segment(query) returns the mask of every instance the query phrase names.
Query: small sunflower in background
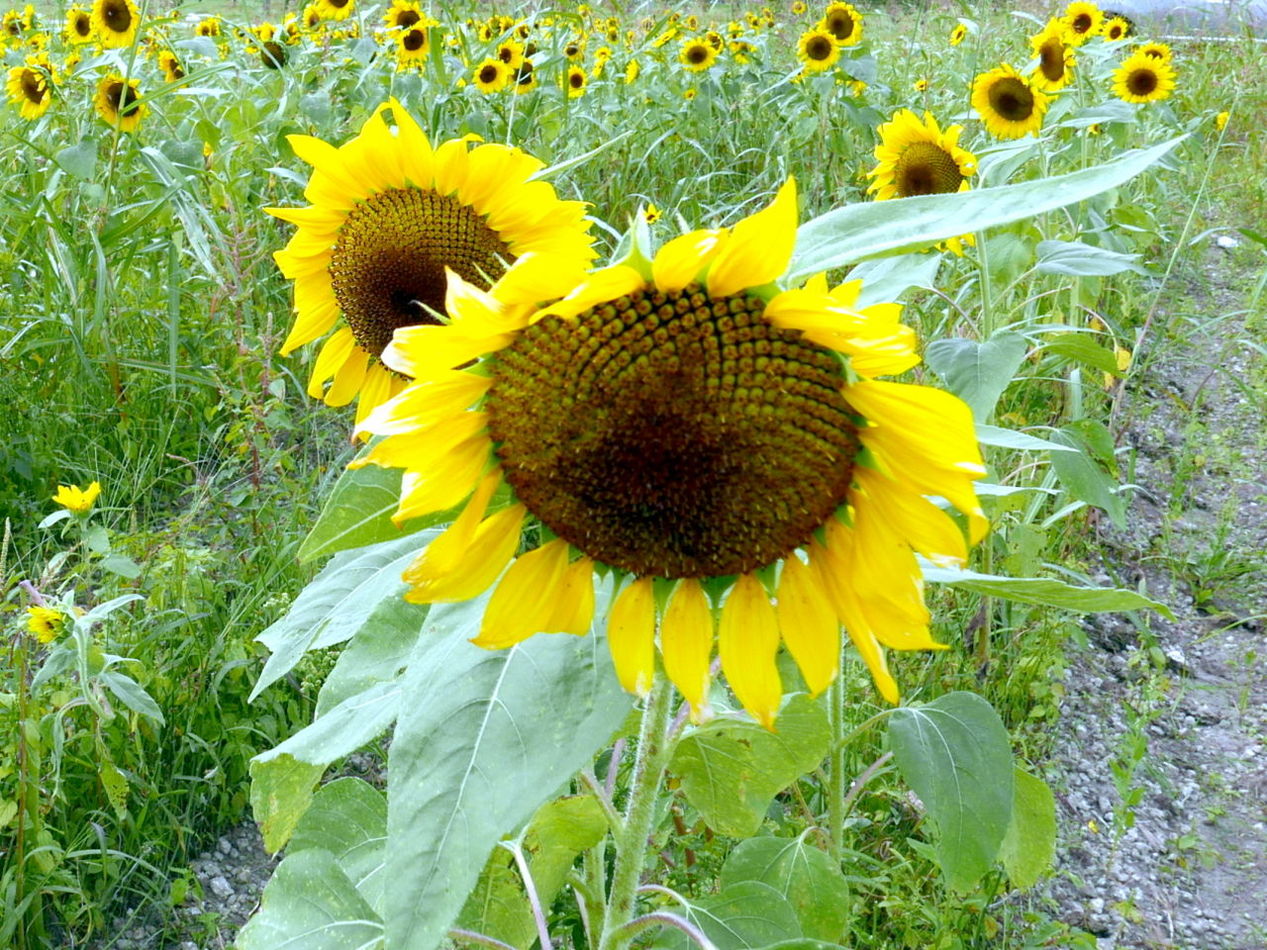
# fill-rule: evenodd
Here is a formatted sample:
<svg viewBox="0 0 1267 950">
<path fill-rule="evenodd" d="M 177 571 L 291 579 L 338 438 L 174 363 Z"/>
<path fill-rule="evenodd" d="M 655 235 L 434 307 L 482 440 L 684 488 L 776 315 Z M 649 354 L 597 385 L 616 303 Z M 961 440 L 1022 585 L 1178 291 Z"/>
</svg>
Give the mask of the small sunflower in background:
<svg viewBox="0 0 1267 950">
<path fill-rule="evenodd" d="M 222 32 L 222 24 L 220 19 L 215 16 L 204 16 L 198 22 L 195 27 L 195 35 L 204 37 L 215 38 L 220 36 Z"/>
<path fill-rule="evenodd" d="M 97 481 L 93 481 L 87 489 L 81 489 L 76 485 L 59 485 L 56 494 L 51 498 L 54 502 L 74 514 L 81 515 L 87 514 L 94 506 L 102 491 L 102 485 Z"/>
<path fill-rule="evenodd" d="M 1107 42 L 1114 42 L 1122 40 L 1130 34 L 1131 24 L 1127 19 L 1121 16 L 1115 16 L 1104 21 L 1100 28 L 1100 34 Z"/>
<path fill-rule="evenodd" d="M 517 95 L 530 93 L 538 87 L 538 80 L 532 60 L 524 59 L 517 68 L 513 79 L 514 90 Z"/>
<path fill-rule="evenodd" d="M 929 79 L 922 77 L 915 79 L 912 85 L 913 90 L 919 93 L 927 92 L 930 87 Z"/>
<path fill-rule="evenodd" d="M 955 25 L 949 36 L 949 44 L 952 46 L 959 46 L 967 37 L 969 32 L 968 28 L 964 23 L 960 22 Z"/>
<path fill-rule="evenodd" d="M 61 610 L 44 606 L 34 605 L 27 607 L 27 628 L 29 633 L 37 639 L 39 643 L 46 645 L 55 641 L 65 630 L 70 618 Z"/>
<path fill-rule="evenodd" d="M 423 15 L 420 7 L 416 0 L 394 0 L 384 14 L 383 21 L 385 28 L 390 31 L 406 30 L 423 21 Z"/>
<path fill-rule="evenodd" d="M 350 17 L 354 11 L 356 0 L 315 0 L 315 4 L 323 20 L 341 21 Z"/>
<path fill-rule="evenodd" d="M 185 71 L 176 54 L 171 50 L 161 50 L 158 57 L 158 64 L 167 82 L 173 83 L 185 78 Z"/>
<path fill-rule="evenodd" d="M 1134 53 L 1146 56 L 1169 63 L 1173 61 L 1173 53 L 1171 47 L 1167 44 L 1159 42 L 1151 42 L 1142 44 L 1135 49 Z"/>
<path fill-rule="evenodd" d="M 823 16 L 817 27 L 830 33 L 838 44 L 846 47 L 858 44 L 862 40 L 863 26 L 863 18 L 861 13 L 849 3 L 841 2 L 832 2 L 826 8 Z"/>
<path fill-rule="evenodd" d="M 1113 92 L 1122 100 L 1133 103 L 1146 103 L 1167 98 L 1176 87 L 1176 73 L 1171 63 L 1140 53 L 1135 53 L 1126 59 L 1113 73 Z"/>
<path fill-rule="evenodd" d="M 929 387 L 875 380 L 917 365 L 913 336 L 895 303 L 858 307 L 859 281 L 830 289 L 823 276 L 779 292 L 796 238 L 795 183 L 789 179 L 769 206 L 729 228 L 694 231 L 665 243 L 648 263 L 619 264 L 588 274 L 553 305 L 507 306 L 501 284 L 556 282 L 552 261 L 523 258 L 486 294 L 450 278 L 448 324 L 401 330 L 383 356 L 387 364 L 416 382 L 365 420 L 359 431 L 386 436 L 357 463 L 405 468 L 398 520 L 463 504 L 461 515 L 405 570 L 406 600 L 425 603 L 468 600 L 493 587 L 475 644 L 502 650 L 541 632 L 587 633 L 596 614 L 595 575 L 615 581 L 606 632 L 617 676 L 626 690 L 645 695 L 655 675 L 657 637 L 663 668 L 699 719 L 706 718 L 713 649 L 734 695 L 756 720 L 772 728 L 784 690 L 775 660 L 782 641 L 815 695 L 839 674 L 842 621 L 887 702 L 899 699 L 883 650 L 934 650 L 916 551 L 940 564 L 959 564 L 988 527 L 971 484 L 984 473 L 969 408 L 955 396 Z M 942 499 L 965 515 L 966 531 L 930 497 Z"/>
<path fill-rule="evenodd" d="M 572 99 L 584 96 L 587 90 L 588 82 L 588 77 L 585 69 L 579 66 L 570 66 L 563 78 L 563 86 L 566 92 L 567 98 Z"/>
<path fill-rule="evenodd" d="M 430 49 L 427 29 L 414 26 L 401 31 L 397 38 L 395 54 L 398 71 L 413 68 L 421 68 L 428 56 Z"/>
<path fill-rule="evenodd" d="M 973 84 L 971 102 L 989 133 L 999 139 L 1012 139 L 1038 132 L 1051 98 L 1039 90 L 1007 63 L 977 76 Z"/>
<path fill-rule="evenodd" d="M 67 11 L 63 34 L 68 44 L 75 46 L 90 43 L 93 39 L 92 11 L 78 5 L 73 5 Z"/>
<path fill-rule="evenodd" d="M 1030 45 L 1037 59 L 1037 66 L 1031 77 L 1031 81 L 1036 88 L 1046 92 L 1054 92 L 1067 86 L 1073 79 L 1073 68 L 1076 64 L 1076 57 L 1067 26 L 1061 19 L 1051 19 L 1044 29 L 1030 39 Z"/>
<path fill-rule="evenodd" d="M 641 212 L 644 221 L 649 225 L 656 223 L 661 218 L 662 213 L 654 203 L 649 203 Z"/>
<path fill-rule="evenodd" d="M 968 178 L 977 172 L 975 155 L 957 145 L 964 127 L 952 124 L 943 131 L 931 113 L 926 111 L 922 120 L 912 110 L 904 109 L 896 113 L 891 120 L 876 128 L 881 140 L 874 153 L 878 163 L 867 175 L 874 179 L 868 189 L 879 200 L 934 194 L 954 193 L 970 189 Z"/>
<path fill-rule="evenodd" d="M 472 74 L 472 83 L 482 94 L 493 94 L 502 91 L 508 84 L 511 72 L 507 66 L 498 59 L 489 57 L 484 60 L 476 66 Z"/>
<path fill-rule="evenodd" d="M 106 49 L 130 47 L 136 38 L 140 22 L 139 12 L 131 0 L 95 0 L 92 8 L 91 17 L 94 38 Z"/>
<path fill-rule="evenodd" d="M 793 16 L 800 16 L 806 14 L 808 10 L 808 6 L 805 0 L 793 0 L 790 9 Z"/>
<path fill-rule="evenodd" d="M 125 79 L 121 74 L 110 72 L 99 81 L 94 102 L 97 112 L 106 123 L 130 134 L 137 129 L 148 108 L 141 100 L 139 80 L 133 79 Z"/>
<path fill-rule="evenodd" d="M 18 108 L 20 117 L 31 122 L 45 114 L 52 103 L 52 67 L 47 55 L 40 55 L 29 57 L 24 65 L 11 67 L 7 74 L 6 89 L 10 102 Z"/>
<path fill-rule="evenodd" d="M 640 65 L 638 59 L 631 59 L 626 66 L 624 74 L 624 81 L 627 86 L 636 81 L 641 71 Z"/>
<path fill-rule="evenodd" d="M 455 139 L 433 147 L 414 119 L 394 99 L 377 110 L 354 139 L 337 148 L 317 138 L 297 134 L 289 139 L 299 157 L 314 166 L 305 193 L 309 208 L 267 208 L 268 213 L 300 227 L 285 249 L 274 255 L 283 275 L 294 281 L 295 323 L 282 347 L 283 356 L 330 333 L 317 356 L 307 392 L 333 406 L 345 405 L 359 396 L 358 419 L 401 389 L 407 380 L 383 366 L 380 357 L 397 328 L 437 323 L 445 309 L 445 274 L 449 269 L 474 286 L 484 289 L 521 255 L 546 252 L 583 270 L 594 256 L 582 201 L 560 201 L 549 182 L 531 180 L 545 165 L 515 148 L 491 144 L 470 148 L 465 140 Z M 395 131 L 383 117 L 390 109 Z"/>
<path fill-rule="evenodd" d="M 1226 129 L 1230 118 L 1230 112 L 1225 110 L 1218 113 L 1213 120 L 1217 131 L 1222 132 Z"/>
<path fill-rule="evenodd" d="M 1084 0 L 1075 0 L 1068 5 L 1063 19 L 1070 32 L 1070 41 L 1076 46 L 1081 45 L 1098 33 L 1103 20 L 1103 13 L 1095 4 Z"/>
<path fill-rule="evenodd" d="M 799 39 L 797 47 L 797 55 L 803 66 L 804 73 L 824 72 L 834 66 L 841 56 L 841 49 L 830 32 L 816 28 L 804 32 Z"/>
<path fill-rule="evenodd" d="M 260 61 L 266 68 L 275 69 L 280 69 L 288 63 L 289 55 L 284 45 L 273 39 L 263 41 L 260 45 L 259 54 Z"/>
<path fill-rule="evenodd" d="M 516 71 L 524 59 L 524 45 L 514 40 L 508 40 L 498 45 L 495 56 L 501 61 L 512 71 Z"/>
<path fill-rule="evenodd" d="M 678 57 L 679 61 L 689 72 L 703 72 L 709 69 L 718 61 L 718 50 L 702 38 L 686 38 L 682 42 Z"/>
</svg>

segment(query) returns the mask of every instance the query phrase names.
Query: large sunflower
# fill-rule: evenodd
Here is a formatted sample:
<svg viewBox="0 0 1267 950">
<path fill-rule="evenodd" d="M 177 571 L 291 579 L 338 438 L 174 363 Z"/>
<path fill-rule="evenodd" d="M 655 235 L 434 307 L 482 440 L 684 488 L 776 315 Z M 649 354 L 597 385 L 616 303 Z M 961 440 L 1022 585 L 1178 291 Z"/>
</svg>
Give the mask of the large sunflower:
<svg viewBox="0 0 1267 950">
<path fill-rule="evenodd" d="M 489 143 L 469 150 L 466 140 L 450 140 L 433 149 L 417 122 L 393 99 L 375 112 L 355 138 L 338 148 L 310 136 L 289 137 L 297 155 L 314 166 L 305 195 L 311 207 L 267 209 L 270 213 L 300 227 L 286 248 L 274 255 L 284 275 L 294 281 L 296 322 L 282 348 L 283 355 L 340 327 L 324 342 L 309 381 L 309 393 L 323 398 L 331 406 L 345 405 L 359 395 L 358 418 L 402 388 L 404 380 L 381 364 L 380 355 L 398 327 L 436 323 L 444 309 L 446 268 L 482 288 L 502 274 L 505 264 L 528 252 L 547 252 L 585 267 L 593 257 L 583 202 L 559 200 L 551 184 L 531 179 L 544 164 L 514 148 Z M 390 107 L 395 129 L 382 116 Z"/>
<path fill-rule="evenodd" d="M 976 157 L 957 144 L 964 127 L 957 125 L 948 126 L 943 132 L 931 113 L 925 112 L 923 121 L 912 110 L 902 109 L 890 121 L 877 127 L 882 142 L 874 149 L 879 164 L 867 174 L 875 179 L 867 190 L 875 193 L 878 200 L 922 195 L 952 193 L 969 189 L 968 178 L 976 172 Z"/>
<path fill-rule="evenodd" d="M 139 12 L 131 0 L 95 0 L 91 14 L 92 27 L 97 40 L 105 49 L 129 47 L 134 41 L 139 27 L 140 19 Z"/>
<path fill-rule="evenodd" d="M 354 12 L 356 0 L 315 0 L 315 5 L 323 20 L 334 20 L 339 21 L 347 19 Z"/>
<path fill-rule="evenodd" d="M 640 256 L 591 274 L 562 299 L 543 308 L 506 304 L 505 282 L 545 289 L 535 274 L 552 275 L 552 262 L 525 256 L 487 294 L 452 276 L 447 301 L 450 324 L 399 330 L 383 359 L 416 382 L 362 423 L 361 431 L 386 435 L 359 463 L 406 468 L 397 520 L 466 503 L 461 515 L 405 571 L 409 601 L 464 601 L 496 584 L 474 643 L 494 650 L 542 632 L 585 633 L 595 614 L 594 574 L 616 578 L 607 631 L 616 672 L 625 689 L 644 694 L 654 676 L 656 616 L 664 670 L 699 716 L 706 711 L 711 652 L 716 638 L 723 671 L 739 701 L 758 721 L 771 726 L 783 692 L 775 661 L 781 638 L 814 694 L 837 675 L 842 621 L 887 701 L 899 698 L 882 649 L 934 649 L 915 551 L 941 563 L 960 563 L 987 526 L 971 485 L 983 472 L 968 406 L 936 388 L 874 380 L 916 365 L 913 332 L 898 323 L 899 305 L 857 306 L 858 282 L 831 289 L 822 277 L 781 293 L 774 283 L 786 270 L 797 231 L 796 192 L 790 180 L 770 206 L 729 229 L 695 231 L 669 241 L 650 262 Z M 957 523 L 930 498 L 944 499 L 967 516 L 967 539 Z M 515 558 L 525 536 L 536 542 Z"/>
<path fill-rule="evenodd" d="M 971 100 L 988 132 L 997 138 L 1011 139 L 1038 132 L 1041 127 L 1043 116 L 1050 102 L 1050 97 L 1044 94 L 1008 64 L 1003 64 L 998 68 L 977 76 L 974 81 Z"/>
<path fill-rule="evenodd" d="M 30 57 L 24 65 L 9 68 L 7 76 L 6 90 L 11 103 L 18 107 L 20 116 L 27 120 L 36 120 L 47 111 L 52 102 L 52 68 L 47 56 Z"/>
<path fill-rule="evenodd" d="M 99 81 L 95 98 L 95 106 L 98 113 L 109 125 L 118 127 L 121 131 L 130 133 L 136 130 L 148 109 L 144 103 L 139 101 L 141 97 L 139 83 L 136 79 L 126 79 L 118 73 L 110 72 Z"/>
<path fill-rule="evenodd" d="M 1113 74 L 1114 93 L 1125 102 L 1144 103 L 1160 100 L 1168 97 L 1175 87 L 1175 70 L 1169 61 L 1156 58 L 1143 52 L 1138 52 L 1125 59 Z"/>
<path fill-rule="evenodd" d="M 1032 84 L 1039 89 L 1050 93 L 1063 88 L 1072 81 L 1073 75 L 1072 69 L 1076 63 L 1074 45 L 1070 39 L 1068 26 L 1061 19 L 1051 19 L 1044 29 L 1030 39 L 1031 47 L 1037 59 L 1037 66 L 1031 77 Z"/>
</svg>

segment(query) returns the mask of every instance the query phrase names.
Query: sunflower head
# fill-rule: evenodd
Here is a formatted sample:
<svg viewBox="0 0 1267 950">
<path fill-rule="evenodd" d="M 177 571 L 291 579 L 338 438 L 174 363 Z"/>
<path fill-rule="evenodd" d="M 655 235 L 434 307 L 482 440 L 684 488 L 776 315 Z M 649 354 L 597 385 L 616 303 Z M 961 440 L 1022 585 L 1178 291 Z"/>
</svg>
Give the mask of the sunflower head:
<svg viewBox="0 0 1267 950">
<path fill-rule="evenodd" d="M 6 91 L 11 103 L 16 106 L 21 117 L 29 121 L 37 119 L 47 111 L 52 101 L 52 67 L 46 56 L 32 56 L 26 64 L 10 68 L 7 74 Z"/>
<path fill-rule="evenodd" d="M 1095 4 L 1084 0 L 1074 0 L 1068 6 L 1062 20 L 1069 30 L 1071 42 L 1075 45 L 1080 45 L 1097 33 L 1103 21 L 1103 13 Z"/>
<path fill-rule="evenodd" d="M 960 45 L 968 36 L 968 28 L 964 23 L 960 22 L 955 25 L 949 36 L 949 44 L 953 46 Z"/>
<path fill-rule="evenodd" d="M 1145 103 L 1167 98 L 1176 86 L 1175 70 L 1169 61 L 1162 60 L 1137 52 L 1129 57 L 1118 67 L 1113 76 L 1115 94 L 1124 101 L 1134 103 Z"/>
<path fill-rule="evenodd" d="M 93 38 L 92 12 L 80 6 L 74 5 L 67 10 L 64 34 L 66 41 L 71 45 L 80 45 L 91 42 Z"/>
<path fill-rule="evenodd" d="M 1051 99 L 1009 65 L 1004 65 L 976 77 L 973 85 L 972 102 L 988 132 L 997 138 L 1009 139 L 1039 132 L 1043 117 Z"/>
<path fill-rule="evenodd" d="M 831 2 L 826 8 L 822 18 L 818 24 L 818 28 L 831 34 L 837 43 L 843 46 L 854 46 L 862 40 L 863 19 L 858 10 L 847 2 Z"/>
<path fill-rule="evenodd" d="M 587 89 L 588 77 L 585 70 L 578 66 L 570 66 L 563 77 L 563 86 L 569 99 L 578 98 L 584 95 Z"/>
<path fill-rule="evenodd" d="M 975 155 L 957 146 L 963 126 L 953 125 L 942 131 L 934 117 L 926 112 L 922 120 L 911 110 L 901 110 L 877 129 L 882 141 L 874 151 L 879 164 L 867 174 L 874 179 L 868 190 L 875 193 L 878 200 L 933 194 L 954 193 L 968 188 L 968 178 L 977 171 Z"/>
<path fill-rule="evenodd" d="M 690 72 L 704 72 L 713 66 L 718 58 L 718 50 L 704 39 L 698 38 L 687 38 L 682 43 L 678 58 L 680 63 Z"/>
<path fill-rule="evenodd" d="M 1100 35 L 1108 42 L 1120 41 L 1130 35 L 1131 29 L 1130 21 L 1122 16 L 1116 15 L 1103 21 L 1100 28 Z"/>
<path fill-rule="evenodd" d="M 491 94 L 499 92 L 505 88 L 508 83 L 511 71 L 501 60 L 494 58 L 487 58 L 477 65 L 472 75 L 472 82 L 479 91 L 485 94 Z"/>
<path fill-rule="evenodd" d="M 821 72 L 829 69 L 840 59 L 841 47 L 829 31 L 817 28 L 803 32 L 798 42 L 798 57 L 801 61 L 805 72 Z"/>
<path fill-rule="evenodd" d="M 389 30 L 406 30 L 423 20 L 421 9 L 416 0 L 393 0 L 383 17 L 384 26 Z"/>
<path fill-rule="evenodd" d="M 125 79 L 122 75 L 111 72 L 104 76 L 98 84 L 95 100 L 95 106 L 102 119 L 112 126 L 116 126 L 124 132 L 135 132 L 148 108 L 141 100 L 139 81 L 135 79 Z"/>
<path fill-rule="evenodd" d="M 134 42 L 139 28 L 140 20 L 139 12 L 131 0 L 95 0 L 92 8 L 91 19 L 94 34 L 98 42 L 107 49 L 128 47 Z"/>
<path fill-rule="evenodd" d="M 1171 48 L 1168 44 L 1157 42 L 1149 42 L 1136 48 L 1135 53 L 1141 54 L 1155 59 L 1167 62 L 1171 62 L 1173 58 L 1173 53 Z"/>
<path fill-rule="evenodd" d="M 196 35 L 207 37 L 219 37 L 221 34 L 221 22 L 219 18 L 214 16 L 204 16 L 198 22 L 195 29 Z"/>
<path fill-rule="evenodd" d="M 185 72 L 176 54 L 170 50 L 161 50 L 158 57 L 158 64 L 164 75 L 166 81 L 170 83 L 179 81 L 185 77 Z"/>
<path fill-rule="evenodd" d="M 323 20 L 330 20 L 341 21 L 350 17 L 355 9 L 356 0 L 315 0 L 315 5 L 320 13 Z"/>
<path fill-rule="evenodd" d="M 1063 88 L 1071 82 L 1073 77 L 1072 69 L 1076 62 L 1073 43 L 1064 20 L 1052 19 L 1042 31 L 1031 38 L 1030 43 L 1037 60 L 1036 68 L 1031 77 L 1032 84 L 1038 89 L 1049 92 Z"/>
<path fill-rule="evenodd" d="M 452 279 L 447 300 L 450 323 L 398 332 L 383 359 L 416 382 L 365 420 L 362 430 L 386 435 L 359 463 L 405 467 L 399 519 L 467 502 L 459 518 L 405 572 L 409 599 L 420 602 L 468 599 L 495 584 L 476 644 L 501 649 L 540 632 L 586 633 L 595 613 L 595 573 L 616 579 L 607 628 L 615 669 L 626 689 L 645 693 L 654 675 L 657 625 L 663 668 L 699 716 L 705 714 L 713 643 L 738 700 L 761 722 L 772 725 L 783 692 L 775 660 L 782 640 L 814 693 L 826 688 L 837 672 L 842 621 L 887 700 L 898 698 L 881 649 L 933 649 L 915 553 L 958 564 L 985 526 L 970 483 L 983 472 L 967 406 L 936 389 L 877 381 L 875 375 L 902 372 L 917 363 L 912 333 L 897 322 L 897 305 L 857 306 L 858 282 L 831 289 L 821 277 L 788 291 L 777 288 L 796 239 L 796 192 L 789 180 L 770 206 L 729 228 L 694 231 L 567 285 L 550 259 L 522 258 L 485 294 Z M 506 304 L 506 283 L 561 294 L 542 306 Z M 968 516 L 968 535 L 930 500 L 943 497 Z M 537 546 L 514 558 L 530 521 Z"/>
</svg>

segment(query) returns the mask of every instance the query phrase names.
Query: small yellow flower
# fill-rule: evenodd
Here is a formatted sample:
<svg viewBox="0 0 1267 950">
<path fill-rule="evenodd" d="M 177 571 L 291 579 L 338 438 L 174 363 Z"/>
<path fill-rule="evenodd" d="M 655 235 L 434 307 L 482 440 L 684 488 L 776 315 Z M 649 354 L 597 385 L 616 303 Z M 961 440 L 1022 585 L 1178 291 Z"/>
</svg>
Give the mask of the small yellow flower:
<svg viewBox="0 0 1267 950">
<path fill-rule="evenodd" d="M 960 45 L 968 34 L 968 29 L 966 25 L 962 23 L 957 23 L 955 27 L 953 28 L 949 37 L 949 44 L 953 46 Z"/>
<path fill-rule="evenodd" d="M 94 480 L 86 490 L 81 490 L 77 485 L 59 485 L 57 492 L 51 499 L 72 513 L 81 514 L 87 513 L 93 506 L 101 491 L 100 483 Z"/>
<path fill-rule="evenodd" d="M 1226 128 L 1231 114 L 1227 111 L 1222 111 L 1215 116 L 1214 123 L 1217 130 L 1221 132 Z"/>
<path fill-rule="evenodd" d="M 653 204 L 648 204 L 643 213 L 643 217 L 647 224 L 654 224 L 661 216 L 660 210 Z"/>
<path fill-rule="evenodd" d="M 922 93 L 927 91 L 929 87 L 929 82 L 927 78 L 921 77 L 914 81 L 913 88 L 916 92 Z"/>
<path fill-rule="evenodd" d="M 42 606 L 28 606 L 27 611 L 27 629 L 42 644 L 52 643 L 63 632 L 67 618 L 60 610 Z"/>
</svg>

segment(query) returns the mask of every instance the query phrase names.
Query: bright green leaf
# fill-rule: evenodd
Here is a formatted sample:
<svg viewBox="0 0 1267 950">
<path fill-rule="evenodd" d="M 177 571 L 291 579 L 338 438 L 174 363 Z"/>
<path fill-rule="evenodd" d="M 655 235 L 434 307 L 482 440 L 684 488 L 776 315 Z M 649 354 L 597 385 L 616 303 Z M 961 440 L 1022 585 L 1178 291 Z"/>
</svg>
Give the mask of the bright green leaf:
<svg viewBox="0 0 1267 950">
<path fill-rule="evenodd" d="M 926 562 L 921 565 L 925 581 L 944 584 L 988 596 L 996 596 L 1019 602 L 1057 607 L 1084 613 L 1115 612 L 1142 609 L 1152 609 L 1173 620 L 1170 609 L 1165 605 L 1129 589 L 1078 587 L 1053 578 L 1010 577 L 937 567 Z"/>
<path fill-rule="evenodd" d="M 1046 782 L 1018 768 L 1014 772 L 1014 794 L 1011 818 L 999 855 L 1013 887 L 1024 889 L 1032 887 L 1053 864 L 1057 829 L 1054 797 Z"/>
<path fill-rule="evenodd" d="M 937 828 L 936 855 L 949 886 L 958 891 L 970 891 L 993 864 L 1007 829 L 1012 801 L 1013 762 L 1008 734 L 992 705 L 977 694 L 960 691 L 949 693 L 924 706 L 897 708 L 888 720 L 888 738 L 900 773 L 922 801 Z"/>
<path fill-rule="evenodd" d="M 1105 511 L 1116 526 L 1123 527 L 1125 523 L 1126 509 L 1125 499 L 1118 491 L 1119 485 L 1087 452 L 1087 448 L 1082 438 L 1075 430 L 1066 427 L 1052 433 L 1052 439 L 1078 449 L 1077 453 L 1054 453 L 1051 457 L 1052 467 L 1063 488 L 1075 499 L 1100 508 Z"/>
<path fill-rule="evenodd" d="M 1028 341 L 1018 333 L 1000 330 L 983 342 L 959 338 L 937 340 L 928 344 L 925 351 L 925 361 L 942 379 L 948 388 L 968 404 L 978 422 L 984 423 L 992 413 L 997 402 L 1023 361 L 1028 349 Z"/>
<path fill-rule="evenodd" d="M 848 890 L 845 878 L 838 864 L 826 853 L 808 842 L 806 833 L 793 839 L 764 836 L 745 839 L 728 855 L 721 871 L 720 885 L 723 890 L 733 884 L 751 880 L 770 885 L 787 899 L 798 917 L 802 931 L 807 937 L 829 941 L 841 939 L 849 916 Z"/>
<path fill-rule="evenodd" d="M 1098 370 L 1116 375 L 1120 372 L 1117 363 L 1117 358 L 1114 352 L 1098 344 L 1088 333 L 1063 333 L 1044 342 L 1043 349 L 1045 353 L 1058 355 L 1070 361 L 1084 364 Z"/>
<path fill-rule="evenodd" d="M 531 907 L 514 864 L 513 855 L 498 847 L 492 853 L 473 890 L 468 897 L 457 919 L 456 926 L 462 929 L 490 936 L 514 947 L 532 947 L 537 930 Z"/>
<path fill-rule="evenodd" d="M 250 800 L 255 821 L 259 824 L 266 850 L 274 854 L 284 845 L 311 802 L 315 785 L 325 770 L 325 765 L 313 765 L 289 755 L 280 755 L 266 762 L 254 760 L 250 763 Z"/>
<path fill-rule="evenodd" d="M 78 179 L 86 181 L 92 178 L 95 172 L 97 151 L 96 142 L 90 139 L 83 139 L 76 145 L 64 148 L 57 152 L 55 160 L 66 172 Z"/>
<path fill-rule="evenodd" d="M 289 855 L 307 848 L 320 848 L 330 853 L 367 903 L 381 916 L 386 838 L 387 808 L 385 795 L 362 779 L 346 776 L 322 786 L 298 824 L 288 844 Z"/>
<path fill-rule="evenodd" d="M 541 903 L 548 907 L 562 888 L 577 856 L 600 841 L 608 829 L 607 819 L 597 799 L 590 795 L 564 797 L 544 804 L 531 819 L 522 845 L 529 858 L 529 869 Z"/>
<path fill-rule="evenodd" d="M 794 908 L 777 889 L 759 881 L 747 880 L 723 888 L 719 893 L 703 898 L 686 909 L 684 916 L 698 927 L 719 950 L 754 950 L 803 937 Z M 695 950 L 695 944 L 680 930 L 666 929 L 654 945 L 675 950 Z"/>
<path fill-rule="evenodd" d="M 979 442 L 986 445 L 1029 451 L 1077 452 L 1075 448 L 1059 443 L 1040 438 L 1024 432 L 978 423 L 976 427 L 976 435 Z"/>
</svg>

